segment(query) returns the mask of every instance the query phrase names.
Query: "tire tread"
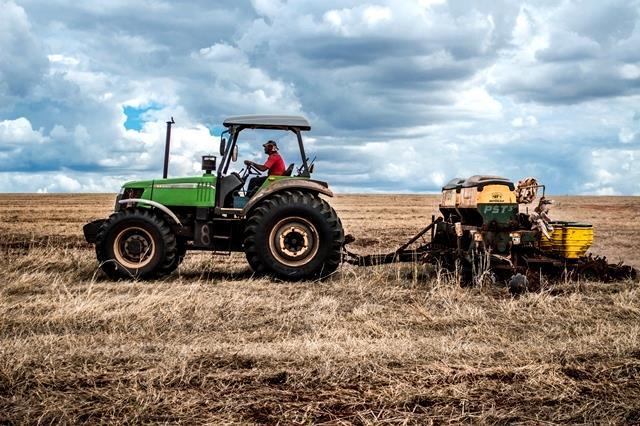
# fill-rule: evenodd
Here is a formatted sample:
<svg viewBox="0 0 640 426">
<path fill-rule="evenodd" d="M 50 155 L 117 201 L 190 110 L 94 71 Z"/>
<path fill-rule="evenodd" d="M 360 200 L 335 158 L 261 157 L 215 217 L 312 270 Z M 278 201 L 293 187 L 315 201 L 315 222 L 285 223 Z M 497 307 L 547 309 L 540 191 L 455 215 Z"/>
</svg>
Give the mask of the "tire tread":
<svg viewBox="0 0 640 426">
<path fill-rule="evenodd" d="M 244 249 L 248 262 L 253 270 L 259 274 L 270 273 L 285 279 L 292 279 L 291 276 L 286 276 L 270 265 L 259 248 L 256 239 L 268 215 L 272 214 L 274 211 L 294 204 L 307 206 L 318 212 L 322 219 L 331 229 L 331 239 L 328 243 L 329 245 L 328 254 L 319 268 L 304 276 L 296 276 L 292 278 L 297 279 L 326 276 L 334 272 L 340 266 L 342 255 L 342 247 L 344 240 L 344 233 L 341 222 L 336 212 L 324 199 L 320 198 L 317 194 L 298 190 L 286 190 L 276 194 L 260 203 L 253 211 L 247 222 L 245 229 Z"/>
<path fill-rule="evenodd" d="M 124 268 L 120 267 L 114 259 L 110 259 L 107 253 L 107 248 L 105 244 L 109 233 L 114 226 L 124 221 L 133 220 L 143 220 L 155 226 L 163 241 L 165 250 L 164 257 L 162 261 L 154 270 L 139 277 L 140 278 L 157 278 L 166 275 L 171 272 L 177 267 L 176 256 L 178 256 L 176 237 L 165 220 L 147 209 L 138 208 L 122 210 L 114 213 L 103 223 L 98 232 L 95 245 L 96 255 L 102 269 L 108 277 L 112 279 L 131 278 L 131 274 Z"/>
</svg>

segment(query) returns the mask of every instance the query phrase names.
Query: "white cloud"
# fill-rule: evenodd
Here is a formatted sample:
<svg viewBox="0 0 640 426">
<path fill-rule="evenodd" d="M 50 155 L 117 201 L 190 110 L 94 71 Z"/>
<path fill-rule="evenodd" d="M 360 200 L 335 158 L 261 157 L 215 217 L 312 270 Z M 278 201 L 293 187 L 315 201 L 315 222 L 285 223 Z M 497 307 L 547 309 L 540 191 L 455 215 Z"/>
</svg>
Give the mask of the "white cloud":
<svg viewBox="0 0 640 426">
<path fill-rule="evenodd" d="M 283 6 L 282 1 L 278 0 L 250 0 L 257 13 L 266 16 L 273 16 L 277 14 L 282 10 Z"/>
<path fill-rule="evenodd" d="M 51 54 L 46 56 L 51 63 L 59 64 L 57 63 L 67 66 L 75 66 L 79 64 L 81 62 L 77 59 L 72 57 L 65 56 L 61 54 Z"/>
<path fill-rule="evenodd" d="M 78 173 L 71 177 L 71 171 L 67 170 L 63 170 L 59 172 L 0 172 L 0 187 L 5 188 L 6 191 L 15 192 L 33 192 L 44 193 L 67 192 L 117 192 L 122 182 L 129 179 L 132 176 L 106 176 L 95 173 L 86 172 Z"/>
<path fill-rule="evenodd" d="M 640 178 L 640 172 L 635 165 L 636 161 L 640 158 L 640 149 L 626 149 L 622 150 L 612 149 L 596 149 L 592 151 L 590 166 L 591 168 L 591 176 L 582 185 L 582 192 L 587 194 L 608 195 L 619 195 L 623 194 L 634 195 L 640 195 L 640 187 L 636 184 Z"/>
<path fill-rule="evenodd" d="M 632 142 L 636 140 L 638 136 L 638 134 L 631 129 L 627 127 L 623 127 L 620 131 L 618 135 L 619 141 L 624 144 L 627 144 Z"/>
<path fill-rule="evenodd" d="M 392 13 L 391 9 L 387 7 L 375 6 L 367 6 L 363 11 L 363 18 L 367 25 L 374 26 L 382 22 L 390 21 L 392 18 Z"/>
<path fill-rule="evenodd" d="M 635 64 L 625 64 L 620 67 L 620 73 L 623 78 L 632 80 L 640 78 L 640 66 Z"/>
<path fill-rule="evenodd" d="M 17 146 L 29 144 L 40 144 L 46 142 L 47 138 L 43 136 L 41 132 L 33 129 L 31 124 L 28 119 L 24 117 L 21 117 L 15 120 L 5 120 L 0 122 L 0 141 L 2 141 L 3 145 L 12 145 Z"/>
<path fill-rule="evenodd" d="M 246 54 L 241 50 L 228 44 L 222 43 L 217 43 L 208 47 L 200 48 L 199 53 L 200 57 L 210 60 L 223 62 L 227 61 L 227 62 L 231 61 L 235 62 L 246 63 L 247 59 Z"/>
<path fill-rule="evenodd" d="M 17 5 L 12 1 L 4 1 L 0 2 L 1 11 L 0 18 L 0 104 L 3 100 L 3 96 L 24 96 L 31 90 L 33 85 L 37 84 L 42 77 L 48 64 L 48 60 L 44 54 L 44 49 L 40 42 L 32 33 L 32 28 L 24 9 Z"/>
<path fill-rule="evenodd" d="M 426 8 L 431 7 L 435 5 L 440 5 L 445 4 L 447 0 L 418 0 L 419 5 Z"/>
<path fill-rule="evenodd" d="M 124 179 L 157 177 L 161 172 L 166 119 L 176 117 L 171 162 L 171 175 L 198 173 L 200 155 L 214 151 L 218 140 L 208 132 L 226 116 L 253 113 L 305 114 L 312 122 L 310 155 L 318 155 L 318 175 L 339 189 L 385 191 L 435 191 L 448 178 L 479 173 L 503 174 L 513 178 L 535 174 L 554 192 L 607 193 L 639 193 L 640 181 L 629 158 L 638 158 L 640 88 L 638 84 L 640 29 L 637 2 L 530 2 L 526 4 L 491 2 L 456 3 L 437 0 L 367 2 L 254 0 L 250 5 L 231 1 L 175 3 L 147 0 L 133 5 L 121 0 L 104 4 L 91 0 L 78 4 L 69 0 L 45 2 L 0 0 L 4 12 L 0 17 L 0 169 L 0 190 L 116 190 Z M 153 105 L 159 107 L 144 114 L 142 131 L 125 130 L 123 106 L 144 107 Z M 260 151 L 246 143 L 242 154 L 260 156 Z M 19 182 L 7 176 L 30 172 L 31 178 Z M 292 161 L 294 151 L 284 151 Z"/>
<path fill-rule="evenodd" d="M 228 108 L 235 111 L 241 106 L 247 106 L 253 111 L 277 111 L 281 113 L 300 113 L 302 108 L 300 103 L 297 99 L 292 86 L 280 80 L 271 78 L 265 71 L 250 64 L 246 53 L 235 47 L 224 43 L 217 43 L 213 45 L 199 50 L 197 55 L 192 55 L 197 63 L 211 80 L 211 86 L 203 87 L 204 93 L 214 99 L 224 99 Z"/>
<path fill-rule="evenodd" d="M 537 121 L 536 117 L 535 117 L 531 115 L 528 115 L 524 117 L 517 117 L 512 120 L 511 123 L 512 126 L 517 128 L 524 127 L 534 127 L 538 125 L 538 121 Z"/>
<path fill-rule="evenodd" d="M 338 10 L 331 10 L 324 13 L 324 20 L 330 24 L 332 26 L 338 29 L 342 26 L 343 21 L 341 12 Z"/>
<path fill-rule="evenodd" d="M 463 91 L 456 95 L 457 99 L 455 104 L 456 110 L 472 114 L 474 117 L 495 118 L 500 118 L 502 114 L 502 107 L 501 103 L 489 94 L 484 87 L 476 87 Z"/>
</svg>

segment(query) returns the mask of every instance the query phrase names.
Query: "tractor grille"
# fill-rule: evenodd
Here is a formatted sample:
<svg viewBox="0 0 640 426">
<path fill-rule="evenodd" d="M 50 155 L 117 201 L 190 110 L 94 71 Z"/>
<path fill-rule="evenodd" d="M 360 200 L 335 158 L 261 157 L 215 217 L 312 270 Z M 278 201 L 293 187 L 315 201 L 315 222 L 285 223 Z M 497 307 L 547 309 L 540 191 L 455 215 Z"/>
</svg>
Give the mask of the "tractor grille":
<svg viewBox="0 0 640 426">
<path fill-rule="evenodd" d="M 211 183 L 198 183 L 197 186 L 196 198 L 198 203 L 211 203 L 213 199 L 213 189 Z"/>
</svg>

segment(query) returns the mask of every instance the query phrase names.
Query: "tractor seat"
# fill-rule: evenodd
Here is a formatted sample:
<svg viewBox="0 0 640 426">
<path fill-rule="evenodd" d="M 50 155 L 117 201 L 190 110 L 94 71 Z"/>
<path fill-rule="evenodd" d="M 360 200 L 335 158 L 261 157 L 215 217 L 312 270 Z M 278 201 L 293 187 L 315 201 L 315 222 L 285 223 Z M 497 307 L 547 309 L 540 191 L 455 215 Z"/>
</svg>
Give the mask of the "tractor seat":
<svg viewBox="0 0 640 426">
<path fill-rule="evenodd" d="M 291 163 L 284 172 L 283 175 L 284 176 L 291 176 L 294 168 L 294 163 Z"/>
</svg>

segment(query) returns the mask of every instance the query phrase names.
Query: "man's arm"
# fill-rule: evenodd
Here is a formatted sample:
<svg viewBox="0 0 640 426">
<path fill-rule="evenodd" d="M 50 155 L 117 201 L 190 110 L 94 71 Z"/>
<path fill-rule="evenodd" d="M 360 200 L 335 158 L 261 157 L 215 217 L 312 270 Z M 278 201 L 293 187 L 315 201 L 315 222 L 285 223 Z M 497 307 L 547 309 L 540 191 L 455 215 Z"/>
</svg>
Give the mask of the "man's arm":
<svg viewBox="0 0 640 426">
<path fill-rule="evenodd" d="M 261 172 L 267 171 L 269 169 L 267 166 L 260 164 L 254 162 L 249 160 L 245 160 L 244 163 L 245 165 L 254 167 L 256 169 Z"/>
</svg>

